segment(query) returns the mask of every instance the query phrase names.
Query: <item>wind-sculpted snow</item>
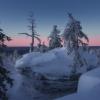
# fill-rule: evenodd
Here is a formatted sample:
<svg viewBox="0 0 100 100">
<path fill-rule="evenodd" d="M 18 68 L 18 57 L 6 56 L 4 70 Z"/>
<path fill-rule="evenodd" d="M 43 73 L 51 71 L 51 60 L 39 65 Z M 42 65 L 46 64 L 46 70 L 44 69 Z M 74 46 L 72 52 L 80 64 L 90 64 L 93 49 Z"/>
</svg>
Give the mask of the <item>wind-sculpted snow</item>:
<svg viewBox="0 0 100 100">
<path fill-rule="evenodd" d="M 90 90 L 96 86 L 96 85 L 100 84 L 100 68 L 97 68 L 93 70 L 81 76 L 81 77 L 79 81 L 78 88 L 78 92 L 85 92 L 92 91 Z"/>
<path fill-rule="evenodd" d="M 33 84 L 34 79 L 31 72 L 27 74 L 30 76 L 27 77 L 19 73 L 14 66 L 15 62 L 15 57 L 11 55 L 12 56 L 5 56 L 7 55 L 3 56 L 3 61 L 6 69 L 7 68 L 10 72 L 11 77 L 14 81 L 13 80 L 13 84 L 12 88 L 8 87 L 7 95 L 8 95 L 9 100 L 51 100 L 49 96 L 39 92 L 40 91 L 35 90 Z M 25 55 L 24 56 L 24 57 L 28 55 L 27 54 Z"/>
<path fill-rule="evenodd" d="M 29 67 L 35 72 L 36 72 L 47 75 L 52 76 L 64 76 L 69 75 L 72 71 L 73 58 L 73 54 L 69 55 L 68 56 L 66 48 L 62 47 L 64 48 L 57 48 L 48 52 L 44 53 L 34 52 L 27 54 L 23 55 L 23 57 L 21 59 L 17 60 L 15 67 L 18 69 L 25 68 L 25 67 Z M 86 72 L 88 68 L 93 67 L 95 67 L 97 62 L 97 58 L 95 54 L 91 53 L 89 53 L 86 51 L 83 52 L 83 50 L 80 50 L 81 58 L 82 59 L 84 60 L 85 58 L 85 65 L 82 67 L 77 67 L 77 71 L 78 73 L 82 73 Z"/>
<path fill-rule="evenodd" d="M 77 93 L 76 93 L 66 96 L 56 99 L 57 100 L 100 100 L 100 68 L 97 68 L 87 73 L 82 75 L 80 78 L 79 82 L 78 89 Z"/>
<path fill-rule="evenodd" d="M 22 58 L 17 61 L 15 67 L 18 69 L 22 68 L 29 67 L 34 71 L 42 74 L 48 75 L 50 74 L 52 76 L 64 76 L 70 74 L 72 68 L 70 66 L 72 62 L 72 57 L 70 56 L 66 56 L 67 54 L 66 50 L 63 48 L 59 49 L 56 49 L 45 53 L 41 53 L 35 52 L 24 55 Z"/>
<path fill-rule="evenodd" d="M 33 52 L 35 53 L 30 53 L 23 55 L 21 59 L 17 60 L 16 63 L 15 67 L 18 68 L 22 68 L 27 67 L 31 66 L 30 63 L 33 58 L 40 56 L 40 53 L 38 52 Z M 27 66 L 27 65 L 28 65 L 29 66 Z"/>
<path fill-rule="evenodd" d="M 14 68 L 11 68 L 11 70 L 12 76 L 14 80 L 14 84 L 13 88 L 9 89 L 9 96 L 11 99 L 9 100 L 33 100 L 34 97 L 34 100 L 51 100 L 52 96 L 50 96 L 43 94 L 38 91 L 34 89 L 35 78 L 39 78 L 41 74 L 50 80 L 64 79 L 65 77 L 66 76 L 71 74 L 72 70 L 72 66 L 71 66 L 73 62 L 73 55 L 67 55 L 67 50 L 64 48 L 59 48 L 55 49 L 45 53 L 34 52 L 23 55 L 22 58 L 21 58 L 17 60 Z M 81 51 L 83 59 L 85 57 L 89 63 L 90 64 L 92 63 L 90 62 L 95 62 L 91 64 L 94 64 L 95 66 L 96 60 L 95 53 L 94 55 L 90 53 L 89 55 L 87 52 L 85 52 Z M 12 65 L 12 67 L 14 66 L 14 62 L 8 58 L 6 58 L 5 63 L 5 65 L 8 64 L 7 66 Z M 82 73 L 86 72 L 87 68 L 87 66 L 84 66 L 80 68 L 77 68 L 77 72 L 79 73 L 82 72 Z M 27 72 L 26 72 L 23 74 L 20 72 L 24 69 L 28 69 Z"/>
</svg>

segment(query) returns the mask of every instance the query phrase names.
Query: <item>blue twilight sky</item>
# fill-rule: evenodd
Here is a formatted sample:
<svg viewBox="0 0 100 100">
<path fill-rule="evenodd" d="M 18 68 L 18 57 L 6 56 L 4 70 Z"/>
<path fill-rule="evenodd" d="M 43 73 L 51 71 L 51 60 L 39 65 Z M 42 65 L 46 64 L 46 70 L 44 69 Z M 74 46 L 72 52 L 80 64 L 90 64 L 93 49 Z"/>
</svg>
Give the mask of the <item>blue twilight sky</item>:
<svg viewBox="0 0 100 100">
<path fill-rule="evenodd" d="M 77 18 L 82 23 L 83 27 L 83 31 L 87 33 L 89 37 L 90 36 L 99 35 L 100 33 L 100 0 L 0 0 L 0 27 L 2 27 L 5 31 L 7 33 L 12 36 L 17 36 L 16 33 L 23 32 L 29 32 L 27 27 L 29 23 L 28 22 L 28 14 L 29 16 L 30 12 L 34 12 L 34 16 L 36 21 L 36 28 L 37 32 L 38 32 L 43 36 L 48 36 L 48 35 L 52 29 L 52 26 L 56 24 L 57 24 L 59 28 L 63 33 L 63 29 L 64 29 L 66 24 L 68 20 L 67 16 L 67 12 L 71 12 L 75 18 Z"/>
</svg>

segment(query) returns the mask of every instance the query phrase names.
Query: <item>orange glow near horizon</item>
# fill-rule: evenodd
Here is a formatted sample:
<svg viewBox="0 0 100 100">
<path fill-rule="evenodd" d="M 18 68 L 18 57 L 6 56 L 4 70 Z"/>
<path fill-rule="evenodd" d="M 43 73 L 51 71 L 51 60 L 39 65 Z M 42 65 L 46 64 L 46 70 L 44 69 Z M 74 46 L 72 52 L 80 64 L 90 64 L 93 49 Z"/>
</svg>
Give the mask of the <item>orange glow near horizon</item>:
<svg viewBox="0 0 100 100">
<path fill-rule="evenodd" d="M 16 37 L 12 38 L 12 41 L 8 42 L 5 43 L 9 46 L 30 46 L 31 40 L 31 38 L 27 37 L 17 37 L 15 38 Z M 89 45 L 94 46 L 100 46 L 100 36 L 96 36 L 94 37 L 90 37 L 89 39 L 90 41 L 89 40 Z M 44 41 L 47 46 L 48 44 L 48 39 L 45 37 L 42 37 L 41 39 L 43 43 Z M 35 45 L 38 44 L 38 41 L 35 41 Z"/>
<path fill-rule="evenodd" d="M 15 37 L 17 38 L 13 37 L 11 41 L 8 42 L 6 41 L 7 46 L 14 46 L 12 47 L 19 46 L 30 46 L 31 42 L 31 38 L 27 37 Z M 44 41 L 47 46 L 48 44 L 48 42 L 47 38 L 43 37 L 41 40 L 43 44 Z M 36 39 L 35 41 L 35 45 L 37 45 L 39 43 Z"/>
<path fill-rule="evenodd" d="M 90 37 L 89 41 L 89 45 L 94 46 L 100 46 L 100 36 L 95 36 L 93 37 L 94 36 Z"/>
</svg>

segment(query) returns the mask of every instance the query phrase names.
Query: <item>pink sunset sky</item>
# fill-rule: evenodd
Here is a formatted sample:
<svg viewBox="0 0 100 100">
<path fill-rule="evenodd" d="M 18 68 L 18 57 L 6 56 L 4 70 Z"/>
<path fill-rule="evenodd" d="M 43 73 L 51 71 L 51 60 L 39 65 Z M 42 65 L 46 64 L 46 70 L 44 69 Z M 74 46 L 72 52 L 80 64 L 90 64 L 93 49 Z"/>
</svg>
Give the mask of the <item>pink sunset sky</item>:
<svg viewBox="0 0 100 100">
<path fill-rule="evenodd" d="M 9 46 L 15 46 L 13 47 L 18 46 L 30 46 L 31 40 L 31 38 L 27 37 L 13 37 L 11 41 L 5 43 Z M 42 37 L 41 40 L 43 43 L 44 41 L 47 46 L 48 44 L 48 39 L 44 37 Z M 35 41 L 35 45 L 37 45 L 39 43 L 36 39 Z"/>
<path fill-rule="evenodd" d="M 31 38 L 27 37 L 14 37 L 13 36 L 12 41 L 8 42 L 5 43 L 9 46 L 30 46 L 31 40 Z M 89 39 L 89 45 L 94 46 L 100 46 L 100 36 L 96 35 L 98 36 L 90 36 Z M 44 41 L 47 46 L 48 44 L 48 38 L 47 37 L 42 37 L 41 39 L 43 43 Z M 39 41 L 35 41 L 35 46 L 38 42 Z"/>
</svg>

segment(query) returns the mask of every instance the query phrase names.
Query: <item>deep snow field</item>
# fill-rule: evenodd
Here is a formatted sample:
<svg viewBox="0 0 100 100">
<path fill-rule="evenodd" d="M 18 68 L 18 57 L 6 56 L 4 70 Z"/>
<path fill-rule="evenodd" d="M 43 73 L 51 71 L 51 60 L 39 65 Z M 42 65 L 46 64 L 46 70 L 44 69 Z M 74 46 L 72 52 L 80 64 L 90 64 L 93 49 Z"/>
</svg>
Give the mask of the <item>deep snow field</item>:
<svg viewBox="0 0 100 100">
<path fill-rule="evenodd" d="M 4 63 L 8 70 L 9 69 L 11 72 L 11 76 L 14 80 L 14 85 L 13 87 L 8 89 L 8 95 L 10 99 L 11 100 L 51 100 L 56 99 L 56 98 L 67 94 L 67 92 L 63 93 L 60 92 L 56 94 L 52 93 L 53 94 L 48 93 L 44 93 L 39 91 L 34 88 L 34 84 L 32 84 L 36 81 L 33 79 L 37 77 L 38 79 L 39 77 L 39 75 L 44 75 L 47 79 L 52 80 L 63 79 L 67 76 L 70 76 L 72 73 L 72 69 L 73 69 L 71 65 L 72 65 L 73 59 L 73 55 L 67 55 L 67 51 L 66 48 L 62 47 L 64 48 L 57 48 L 53 50 L 49 51 L 45 53 L 36 52 L 28 53 L 19 58 L 15 58 L 11 56 L 12 57 L 4 57 Z M 78 67 L 77 69 L 77 73 L 82 73 L 82 74 L 87 72 L 88 67 L 91 68 L 89 67 L 95 68 L 96 65 L 98 60 L 96 55 L 94 51 L 91 51 L 89 54 L 87 51 L 83 52 L 84 51 L 80 50 L 81 56 L 82 54 L 82 59 L 84 59 L 84 57 L 87 61 L 87 65 L 85 65 L 82 67 Z M 27 69 L 29 70 L 23 73 L 23 69 L 24 70 Z M 34 73 L 35 73 L 35 77 L 34 78 Z M 66 99 L 62 99 L 60 100 L 64 100 Z"/>
</svg>

